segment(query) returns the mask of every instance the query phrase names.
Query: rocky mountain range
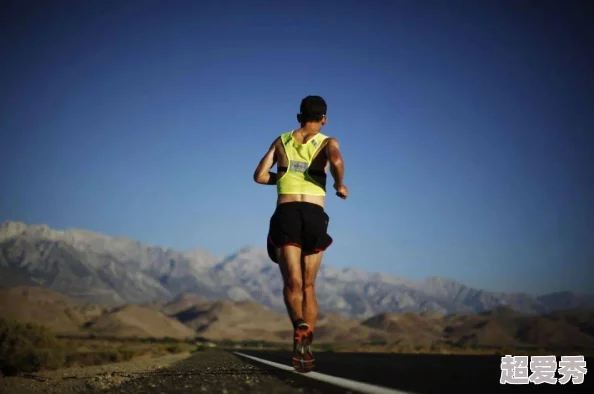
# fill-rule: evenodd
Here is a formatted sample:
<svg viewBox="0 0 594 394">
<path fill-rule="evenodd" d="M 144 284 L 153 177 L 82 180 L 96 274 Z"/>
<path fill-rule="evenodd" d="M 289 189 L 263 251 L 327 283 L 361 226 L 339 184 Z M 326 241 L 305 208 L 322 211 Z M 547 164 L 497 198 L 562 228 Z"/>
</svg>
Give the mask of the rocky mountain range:
<svg viewBox="0 0 594 394">
<path fill-rule="evenodd" d="M 284 312 L 281 278 L 276 265 L 270 262 L 264 248 L 244 248 L 220 260 L 202 249 L 185 252 L 145 244 L 122 237 L 113 237 L 80 229 L 56 230 L 44 225 L 27 225 L 21 222 L 7 221 L 0 226 L 0 286 L 38 284 L 79 301 L 105 305 L 148 304 L 158 301 L 170 301 L 184 293 L 191 293 L 209 300 L 220 299 L 255 302 L 275 311 Z M 594 295 L 566 292 L 538 296 L 522 293 L 499 293 L 473 288 L 449 279 L 434 277 L 423 280 L 414 280 L 356 269 L 338 269 L 322 265 L 316 284 L 319 309 L 352 318 L 367 318 L 388 312 L 434 312 L 443 314 L 462 313 L 482 313 L 503 305 L 523 313 L 548 313 L 556 310 L 576 308 L 594 309 Z"/>
</svg>

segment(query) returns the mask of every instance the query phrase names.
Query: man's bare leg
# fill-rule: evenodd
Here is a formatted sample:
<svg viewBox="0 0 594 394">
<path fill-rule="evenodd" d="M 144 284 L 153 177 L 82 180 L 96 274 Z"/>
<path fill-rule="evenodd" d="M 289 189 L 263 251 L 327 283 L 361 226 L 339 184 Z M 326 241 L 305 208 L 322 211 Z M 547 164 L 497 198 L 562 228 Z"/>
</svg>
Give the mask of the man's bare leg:
<svg viewBox="0 0 594 394">
<path fill-rule="evenodd" d="M 281 248 L 277 248 L 276 253 L 284 284 L 283 292 L 285 304 L 292 324 L 299 320 L 303 319 L 303 284 L 301 266 L 301 248 L 294 246 L 288 245 Z"/>
<path fill-rule="evenodd" d="M 323 255 L 323 251 L 318 253 L 310 254 L 302 256 L 302 263 L 301 267 L 303 274 L 303 308 L 304 320 L 309 326 L 312 332 L 314 331 L 318 316 L 318 306 L 315 291 L 315 280 L 320 267 Z"/>
</svg>

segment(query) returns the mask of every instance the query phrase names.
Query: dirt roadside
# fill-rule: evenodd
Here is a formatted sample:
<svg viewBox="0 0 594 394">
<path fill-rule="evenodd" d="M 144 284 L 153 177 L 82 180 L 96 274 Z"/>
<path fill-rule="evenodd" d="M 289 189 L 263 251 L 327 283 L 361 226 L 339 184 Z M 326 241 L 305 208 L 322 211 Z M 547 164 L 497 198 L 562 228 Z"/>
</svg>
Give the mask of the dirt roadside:
<svg viewBox="0 0 594 394">
<path fill-rule="evenodd" d="M 148 393 L 163 394 L 236 394 L 344 394 L 344 390 L 292 373 L 275 368 L 252 362 L 223 350 L 213 350 L 192 353 L 184 353 L 147 360 L 141 360 L 87 367 L 62 369 L 56 371 L 39 373 L 24 377 L 0 378 L 0 394 L 30 394 L 34 393 L 53 394 L 83 394 L 91 393 L 114 394 L 144 394 Z"/>
<path fill-rule="evenodd" d="M 145 374 L 161 370 L 190 357 L 191 353 L 185 352 L 151 359 L 135 360 L 119 363 L 82 367 L 76 367 L 36 373 L 20 377 L 0 377 L 0 394 L 31 394 L 35 393 L 54 394 L 92 393 L 114 388 L 133 379 L 141 377 Z"/>
</svg>

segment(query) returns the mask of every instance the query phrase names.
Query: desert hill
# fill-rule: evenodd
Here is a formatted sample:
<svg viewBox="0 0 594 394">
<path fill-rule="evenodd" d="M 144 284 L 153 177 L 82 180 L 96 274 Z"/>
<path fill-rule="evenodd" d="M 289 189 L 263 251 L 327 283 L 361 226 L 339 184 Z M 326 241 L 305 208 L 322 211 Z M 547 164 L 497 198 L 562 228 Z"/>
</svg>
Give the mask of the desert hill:
<svg viewBox="0 0 594 394">
<path fill-rule="evenodd" d="M 158 311 L 153 310 L 149 308 L 133 305 L 126 306 L 117 308 L 101 315 L 94 320 L 86 324 L 86 329 L 90 332 L 107 336 L 124 337 L 153 338 L 162 338 L 167 337 L 179 339 L 195 338 L 195 331 L 176 320 L 170 318 Z"/>
<path fill-rule="evenodd" d="M 117 307 L 78 303 L 54 291 L 38 286 L 18 286 L 0 290 L 0 317 L 41 323 L 61 333 L 93 334 L 112 337 L 192 338 L 200 336 L 210 340 L 255 341 L 290 343 L 292 336 L 291 325 L 286 314 L 271 309 L 253 301 L 209 300 L 191 293 L 182 294 L 171 301 L 150 306 L 128 305 Z M 316 343 L 359 345 L 371 344 L 412 348 L 426 348 L 441 344 L 459 347 L 499 348 L 510 347 L 558 349 L 594 349 L 594 336 L 590 333 L 594 323 L 594 314 L 588 311 L 576 310 L 539 315 L 524 314 L 507 307 L 501 307 L 479 314 L 395 313 L 381 313 L 367 319 L 347 318 L 338 313 L 321 311 L 315 333 Z"/>
<path fill-rule="evenodd" d="M 275 311 L 251 301 L 207 301 L 191 295 L 185 295 L 177 301 L 165 306 L 163 310 L 168 310 L 183 303 L 190 306 L 185 309 L 171 315 L 185 324 L 195 329 L 199 335 L 212 340 L 230 340 L 261 341 L 284 343 L 291 341 L 292 335 L 291 323 L 286 314 Z M 316 343 L 356 343 L 378 341 L 388 341 L 394 337 L 390 333 L 361 325 L 361 321 L 357 319 L 347 319 L 336 313 L 320 313 L 316 334 Z"/>
<path fill-rule="evenodd" d="M 383 331 L 390 333 L 390 337 L 391 341 L 396 341 L 414 346 L 427 346 L 433 343 L 439 339 L 443 330 L 443 318 L 438 315 L 423 315 L 409 312 L 400 314 L 388 313 L 383 313 L 375 316 L 362 322 L 363 326 Z"/>
<path fill-rule="evenodd" d="M 292 337 L 289 319 L 283 314 L 271 310 L 251 301 L 241 301 L 237 302 L 225 300 L 210 302 L 200 301 L 186 309 L 178 312 L 172 316 L 195 330 L 199 335 L 212 340 L 230 339 L 249 340 L 282 341 Z"/>
<path fill-rule="evenodd" d="M 582 330 L 592 326 L 594 314 L 577 310 L 538 316 L 524 314 L 507 307 L 500 307 L 480 314 L 448 315 L 433 313 L 382 313 L 368 319 L 348 319 L 337 313 L 320 312 L 316 334 L 316 343 L 333 343 L 352 344 L 371 343 L 391 345 L 398 344 L 409 347 L 426 347 L 445 342 L 457 346 L 474 346 L 490 348 L 501 347 L 522 347 L 594 349 L 594 337 Z M 193 328 L 202 336 L 214 340 L 263 340 L 271 342 L 290 342 L 291 334 L 290 323 L 286 314 L 274 311 L 253 302 L 207 301 L 193 295 L 184 295 L 174 305 L 192 305 L 172 316 Z"/>
<path fill-rule="evenodd" d="M 207 298 L 191 293 L 182 293 L 173 300 L 169 302 L 160 303 L 160 305 L 156 303 L 153 305 L 164 313 L 169 316 L 175 315 L 192 307 L 209 301 Z"/>
<path fill-rule="evenodd" d="M 572 310 L 559 311 L 553 312 L 546 315 L 549 319 L 556 321 L 561 321 L 578 328 L 582 332 L 590 336 L 594 336 L 594 311 L 589 310 L 577 309 L 570 309 Z"/>
<path fill-rule="evenodd" d="M 444 320 L 448 323 L 444 329 L 444 340 L 459 345 L 471 344 L 477 346 L 499 346 L 503 343 L 507 346 L 531 346 L 553 348 L 594 348 L 594 337 L 581 331 L 577 323 L 569 319 L 563 318 L 564 314 L 568 316 L 576 315 L 577 311 L 556 312 L 554 319 L 549 315 L 534 316 L 521 314 L 507 307 L 500 307 L 492 311 L 476 315 L 467 315 L 463 316 L 457 315 L 449 316 Z"/>
<path fill-rule="evenodd" d="M 8 319 L 41 324 L 60 334 L 96 334 L 115 337 L 148 337 L 161 338 L 165 337 L 178 338 L 195 337 L 194 331 L 190 328 L 158 311 L 149 308 L 132 305 L 117 307 L 78 303 L 68 297 L 49 289 L 39 286 L 17 286 L 0 289 L 0 317 Z"/>
<path fill-rule="evenodd" d="M 8 288 L 0 289 L 0 317 L 28 322 L 33 322 L 45 325 L 54 331 L 60 333 L 73 333 L 78 332 L 85 321 L 85 317 L 81 310 L 81 306 L 68 297 L 46 288 L 39 286 L 17 286 Z"/>
</svg>

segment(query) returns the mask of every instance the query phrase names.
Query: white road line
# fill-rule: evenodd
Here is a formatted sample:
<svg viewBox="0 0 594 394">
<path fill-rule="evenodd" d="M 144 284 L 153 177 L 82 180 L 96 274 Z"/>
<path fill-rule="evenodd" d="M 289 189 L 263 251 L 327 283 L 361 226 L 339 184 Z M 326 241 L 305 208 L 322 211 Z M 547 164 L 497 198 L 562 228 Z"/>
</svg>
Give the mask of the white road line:
<svg viewBox="0 0 594 394">
<path fill-rule="evenodd" d="M 369 384 L 356 381 L 315 372 L 302 373 L 298 372 L 292 367 L 263 359 L 238 352 L 233 352 L 234 354 L 254 360 L 258 362 L 272 366 L 286 371 L 295 373 L 300 375 L 306 377 L 332 384 L 337 386 L 367 394 L 412 394 L 412 393 Z"/>
</svg>

